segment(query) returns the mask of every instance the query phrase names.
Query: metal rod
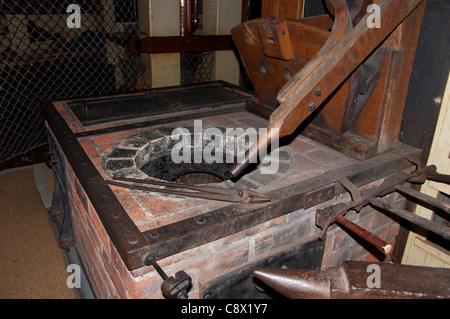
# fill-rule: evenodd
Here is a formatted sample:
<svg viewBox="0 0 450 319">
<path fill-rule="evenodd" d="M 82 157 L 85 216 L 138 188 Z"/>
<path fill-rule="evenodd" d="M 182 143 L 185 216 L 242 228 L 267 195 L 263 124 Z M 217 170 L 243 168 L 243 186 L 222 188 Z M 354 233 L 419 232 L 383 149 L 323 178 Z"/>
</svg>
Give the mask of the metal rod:
<svg viewBox="0 0 450 319">
<path fill-rule="evenodd" d="M 448 240 L 450 239 L 450 228 L 436 222 L 427 219 L 404 210 L 396 208 L 392 206 L 377 199 L 371 199 L 370 202 L 374 206 L 392 213 L 414 224 L 439 235 Z"/>
<path fill-rule="evenodd" d="M 395 189 L 400 192 L 415 198 L 419 200 L 435 207 L 449 214 L 450 214 L 450 207 L 446 204 L 442 202 L 435 198 L 410 188 L 403 185 L 398 185 L 394 187 L 396 188 Z"/>
<path fill-rule="evenodd" d="M 346 219 L 341 216 L 337 216 L 335 219 L 337 223 L 348 229 L 357 235 L 361 238 L 370 243 L 379 249 L 381 249 L 385 254 L 389 254 L 392 250 L 392 246 L 381 239 L 372 233 L 350 221 Z"/>
<path fill-rule="evenodd" d="M 145 264 L 148 266 L 153 266 L 154 268 L 163 279 L 164 280 L 165 280 L 169 277 L 167 275 L 162 269 L 156 262 L 153 256 L 152 255 L 148 255 L 145 260 Z"/>
</svg>

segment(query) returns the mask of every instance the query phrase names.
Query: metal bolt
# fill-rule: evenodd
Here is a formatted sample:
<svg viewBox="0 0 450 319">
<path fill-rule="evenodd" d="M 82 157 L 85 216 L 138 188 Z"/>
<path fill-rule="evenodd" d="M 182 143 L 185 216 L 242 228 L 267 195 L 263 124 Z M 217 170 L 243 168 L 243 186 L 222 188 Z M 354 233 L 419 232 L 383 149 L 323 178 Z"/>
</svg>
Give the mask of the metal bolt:
<svg viewBox="0 0 450 319">
<path fill-rule="evenodd" d="M 311 112 L 315 110 L 316 106 L 315 103 L 311 102 L 307 105 L 307 110 Z"/>
<path fill-rule="evenodd" d="M 131 244 L 136 244 L 138 242 L 138 238 L 137 238 L 133 236 L 132 236 L 128 238 L 128 242 Z"/>
<path fill-rule="evenodd" d="M 286 33 L 287 32 L 283 29 L 281 32 L 282 35 L 285 35 Z"/>
<path fill-rule="evenodd" d="M 314 96 L 319 97 L 322 93 L 322 92 L 320 87 L 317 87 L 314 91 Z"/>
</svg>

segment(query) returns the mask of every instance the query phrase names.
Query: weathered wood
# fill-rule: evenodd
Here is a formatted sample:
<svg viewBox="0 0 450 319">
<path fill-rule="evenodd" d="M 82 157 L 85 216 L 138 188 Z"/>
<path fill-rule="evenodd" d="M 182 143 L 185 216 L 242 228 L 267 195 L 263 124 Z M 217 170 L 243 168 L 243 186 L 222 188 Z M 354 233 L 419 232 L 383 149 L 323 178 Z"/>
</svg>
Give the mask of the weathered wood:
<svg viewBox="0 0 450 319">
<path fill-rule="evenodd" d="M 287 18 L 292 19 L 297 19 L 303 17 L 303 12 L 304 0 L 293 0 L 289 1 L 277 0 L 262 0 L 262 17 L 274 17 L 278 20 Z"/>
<path fill-rule="evenodd" d="M 362 63 L 392 34 L 392 37 L 386 43 L 398 50 L 405 50 L 401 44 L 405 41 L 404 45 L 408 47 L 406 61 L 401 65 L 404 82 L 409 75 L 415 48 L 414 40 L 402 40 L 408 36 L 404 34 L 398 35 L 405 27 L 402 23 L 422 2 L 422 0 L 404 2 L 399 0 L 383 0 L 376 3 L 380 8 L 383 22 L 379 28 L 370 27 L 366 22 L 371 17 L 368 12 L 354 28 L 346 1 L 342 0 L 328 0 L 327 4 L 330 10 L 335 16 L 335 22 L 327 40 L 311 60 L 305 65 L 278 91 L 276 102 L 269 87 L 278 89 L 280 81 L 275 77 L 265 81 L 263 76 L 270 69 L 271 73 L 280 73 L 287 63 L 279 57 L 268 60 L 268 65 L 262 62 L 257 66 L 258 58 L 269 59 L 260 46 L 259 38 L 251 40 L 256 24 L 263 22 L 268 25 L 271 21 L 266 18 L 238 26 L 231 31 L 253 81 L 257 82 L 256 89 L 258 98 L 265 104 L 273 106 L 279 103 L 278 108 L 272 113 L 268 125 L 269 134 L 263 136 L 232 169 L 230 173 L 239 175 L 250 161 L 254 161 L 260 149 L 272 141 L 271 129 L 276 129 L 279 138 L 292 133 L 325 102 L 329 103 L 335 97 L 335 104 L 343 103 L 339 90 L 345 90 L 346 83 Z M 370 120 L 368 139 L 375 139 L 377 143 L 367 149 L 365 154 L 371 153 L 376 154 L 387 150 L 396 145 L 401 112 L 403 108 L 407 85 L 400 88 L 403 92 L 391 92 L 379 100 L 374 110 L 376 121 Z M 326 105 L 328 109 L 324 112 L 325 118 L 337 118 L 340 120 L 327 123 L 333 132 L 337 130 L 344 117 L 345 108 Z M 384 62 L 389 62 L 389 57 L 396 63 L 384 65 L 388 75 L 388 79 L 393 81 L 388 88 L 399 85 L 395 68 L 401 63 L 393 58 L 397 55 L 391 57 L 386 56 Z M 414 23 L 418 24 L 423 14 L 423 6 L 412 15 L 415 18 L 404 22 L 408 26 Z M 290 24 L 289 34 L 295 34 L 294 26 L 306 26 L 297 20 L 297 24 Z M 252 47 L 253 58 L 247 58 L 246 46 Z M 296 56 L 288 62 L 297 60 L 300 55 L 296 45 L 293 45 Z M 302 39 L 293 35 L 292 39 Z M 352 18 L 357 19 L 359 13 Z M 258 68 L 262 75 L 257 73 Z"/>
</svg>

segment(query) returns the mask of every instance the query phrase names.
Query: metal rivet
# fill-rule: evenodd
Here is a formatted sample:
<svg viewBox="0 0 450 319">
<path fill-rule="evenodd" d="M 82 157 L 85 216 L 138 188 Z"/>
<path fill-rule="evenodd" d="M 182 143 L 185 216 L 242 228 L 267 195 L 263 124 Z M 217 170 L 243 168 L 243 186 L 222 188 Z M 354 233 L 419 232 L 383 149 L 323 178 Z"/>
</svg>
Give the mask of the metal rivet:
<svg viewBox="0 0 450 319">
<path fill-rule="evenodd" d="M 155 238 L 159 237 L 159 233 L 157 232 L 152 232 L 150 236 L 153 238 Z"/>
<path fill-rule="evenodd" d="M 133 236 L 128 238 L 128 242 L 131 244 L 136 244 L 138 241 L 139 240 L 135 237 Z"/>
<path fill-rule="evenodd" d="M 262 63 L 259 64 L 259 69 L 261 73 L 265 74 L 267 73 L 267 69 L 265 65 Z"/>
<path fill-rule="evenodd" d="M 287 32 L 283 29 L 281 32 L 282 35 L 285 35 L 286 33 Z"/>
<path fill-rule="evenodd" d="M 314 91 L 314 96 L 319 97 L 322 93 L 322 92 L 320 87 L 317 87 Z"/>
<path fill-rule="evenodd" d="M 307 110 L 311 112 L 315 110 L 316 106 L 315 103 L 311 102 L 307 105 Z"/>
</svg>

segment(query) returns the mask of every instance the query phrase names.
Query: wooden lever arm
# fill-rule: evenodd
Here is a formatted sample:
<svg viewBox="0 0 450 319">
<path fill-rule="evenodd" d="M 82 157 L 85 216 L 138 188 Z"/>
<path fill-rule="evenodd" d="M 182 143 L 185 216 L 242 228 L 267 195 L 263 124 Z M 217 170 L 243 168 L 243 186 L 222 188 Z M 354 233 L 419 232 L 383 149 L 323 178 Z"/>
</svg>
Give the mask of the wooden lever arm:
<svg viewBox="0 0 450 319">
<path fill-rule="evenodd" d="M 349 77 L 352 73 L 423 0 L 381 0 L 376 4 L 380 7 L 381 23 L 381 28 L 370 28 L 366 22 L 371 17 L 368 12 L 355 27 L 351 29 L 351 22 L 347 4 L 342 0 L 327 0 L 327 4 L 332 7 L 335 14 L 335 21 L 330 38 L 316 56 L 281 89 L 277 97 L 280 105 L 271 115 L 267 128 L 269 133 L 272 129 L 278 129 L 278 138 L 289 135 L 322 104 L 327 97 L 332 94 L 343 81 Z M 259 138 L 258 142 L 254 144 L 230 171 L 233 176 L 238 176 L 250 162 L 255 162 L 256 157 L 261 150 L 261 146 L 268 146 L 273 140 L 274 136 L 267 134 Z"/>
</svg>

